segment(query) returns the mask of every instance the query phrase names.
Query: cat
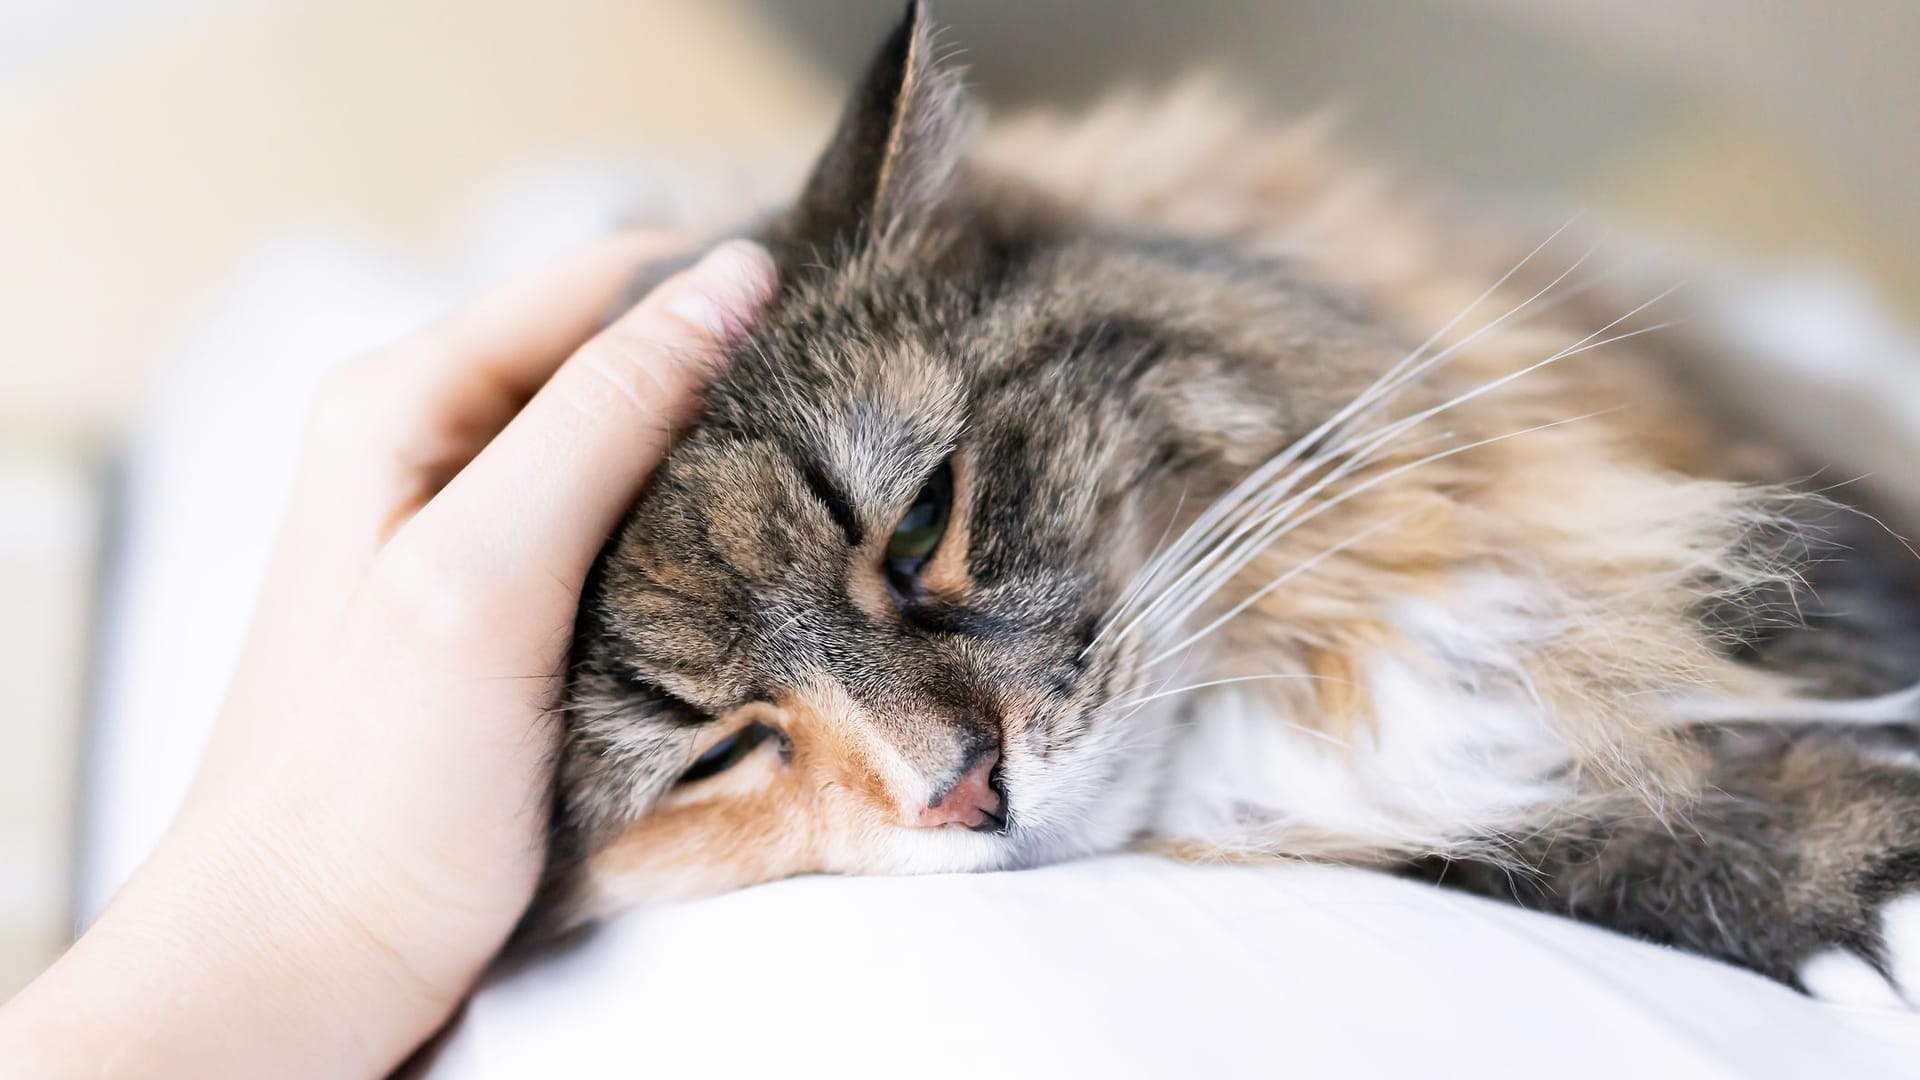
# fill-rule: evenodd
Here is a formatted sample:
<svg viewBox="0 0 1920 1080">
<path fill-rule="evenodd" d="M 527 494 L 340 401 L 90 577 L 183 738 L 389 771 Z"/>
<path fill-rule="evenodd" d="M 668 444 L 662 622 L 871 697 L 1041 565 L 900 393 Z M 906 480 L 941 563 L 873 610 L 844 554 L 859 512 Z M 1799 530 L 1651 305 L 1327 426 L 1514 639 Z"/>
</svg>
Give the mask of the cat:
<svg viewBox="0 0 1920 1080">
<path fill-rule="evenodd" d="M 1715 410 L 1688 383 L 1690 338 L 1646 317 L 1662 297 L 1614 306 L 1553 259 L 1405 193 L 1338 155 L 1320 126 L 1268 127 L 1209 90 L 1117 99 L 1078 118 L 1039 116 L 981 127 L 917 2 L 877 51 L 795 203 L 745 231 L 775 256 L 782 288 L 709 389 L 703 410 L 604 550 L 584 592 L 568 674 L 547 872 L 520 939 L 538 942 L 647 898 L 706 894 L 789 876 L 1009 869 L 1133 847 L 1190 859 L 1328 859 L 1437 881 L 1719 957 L 1816 994 L 1920 994 L 1920 741 L 1909 686 L 1920 673 L 1920 565 L 1867 517 L 1787 483 L 1806 462 Z"/>
</svg>

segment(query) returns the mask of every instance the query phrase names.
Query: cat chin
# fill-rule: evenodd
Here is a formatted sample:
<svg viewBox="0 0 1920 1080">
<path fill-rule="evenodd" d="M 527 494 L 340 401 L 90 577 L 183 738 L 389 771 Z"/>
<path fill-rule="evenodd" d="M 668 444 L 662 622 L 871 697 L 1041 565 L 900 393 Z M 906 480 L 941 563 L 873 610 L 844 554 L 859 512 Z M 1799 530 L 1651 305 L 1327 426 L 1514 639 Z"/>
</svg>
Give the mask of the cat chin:
<svg viewBox="0 0 1920 1080">
<path fill-rule="evenodd" d="M 1033 866 L 1128 848 L 1146 832 L 1155 815 L 1164 790 L 1168 766 L 1180 722 L 1178 705 L 1167 702 L 1111 711 L 1097 721 L 1082 742 L 1042 754 L 1011 752 L 1003 766 L 1013 814 L 1008 838 L 1019 866 Z"/>
</svg>

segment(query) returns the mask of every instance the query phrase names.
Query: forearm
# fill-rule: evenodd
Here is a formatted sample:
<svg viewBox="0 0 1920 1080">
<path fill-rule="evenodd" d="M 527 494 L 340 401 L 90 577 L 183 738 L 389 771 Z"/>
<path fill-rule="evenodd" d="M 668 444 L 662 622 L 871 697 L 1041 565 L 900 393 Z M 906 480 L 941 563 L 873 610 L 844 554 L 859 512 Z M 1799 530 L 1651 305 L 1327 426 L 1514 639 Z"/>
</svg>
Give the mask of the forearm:
<svg viewBox="0 0 1920 1080">
<path fill-rule="evenodd" d="M 0 1013 L 0 1057 L 33 1077 L 180 1076 L 370 1077 L 384 1075 L 443 1020 L 453 1002 L 416 980 L 372 928 L 335 901 L 339 884 L 310 881 L 297 860 L 259 837 L 210 847 L 170 837 L 73 948 Z"/>
</svg>

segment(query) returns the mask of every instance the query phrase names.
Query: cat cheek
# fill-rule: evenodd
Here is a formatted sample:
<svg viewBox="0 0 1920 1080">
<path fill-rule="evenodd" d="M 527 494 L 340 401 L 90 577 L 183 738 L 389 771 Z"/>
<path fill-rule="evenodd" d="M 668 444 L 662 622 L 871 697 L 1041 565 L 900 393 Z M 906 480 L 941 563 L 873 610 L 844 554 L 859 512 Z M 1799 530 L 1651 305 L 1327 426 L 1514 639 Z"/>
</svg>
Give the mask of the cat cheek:
<svg viewBox="0 0 1920 1080">
<path fill-rule="evenodd" d="M 714 894 L 815 870 L 810 800 L 790 771 L 780 770 L 759 784 L 660 807 L 622 833 L 588 860 L 585 877 L 591 907 L 607 914 L 641 901 L 689 898 Z"/>
</svg>

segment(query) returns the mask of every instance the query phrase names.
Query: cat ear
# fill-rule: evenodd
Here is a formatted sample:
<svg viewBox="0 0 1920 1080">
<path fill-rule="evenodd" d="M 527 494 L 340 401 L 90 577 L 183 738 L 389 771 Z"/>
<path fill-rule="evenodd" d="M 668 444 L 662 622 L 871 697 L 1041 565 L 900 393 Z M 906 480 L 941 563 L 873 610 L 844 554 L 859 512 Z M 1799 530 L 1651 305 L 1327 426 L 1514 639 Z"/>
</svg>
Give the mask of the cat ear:
<svg viewBox="0 0 1920 1080">
<path fill-rule="evenodd" d="M 934 31 L 923 2 L 912 0 L 899 23 L 879 47 L 845 107 L 836 130 L 805 185 L 783 238 L 810 261 L 832 258 L 922 218 L 943 194 L 962 152 L 969 111 L 958 72 L 935 57 Z"/>
</svg>

